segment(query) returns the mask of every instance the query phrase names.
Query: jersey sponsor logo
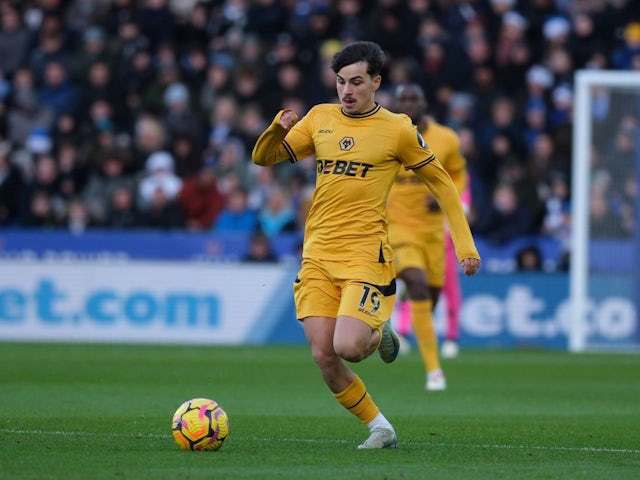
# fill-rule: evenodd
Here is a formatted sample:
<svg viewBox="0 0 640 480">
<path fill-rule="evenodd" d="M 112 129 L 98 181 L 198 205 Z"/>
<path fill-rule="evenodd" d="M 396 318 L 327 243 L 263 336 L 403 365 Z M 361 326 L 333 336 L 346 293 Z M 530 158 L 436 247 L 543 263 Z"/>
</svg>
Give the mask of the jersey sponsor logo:
<svg viewBox="0 0 640 480">
<path fill-rule="evenodd" d="M 318 132 L 318 134 L 329 134 L 333 133 L 333 130 L 329 129 L 319 129 Z"/>
<path fill-rule="evenodd" d="M 342 138 L 339 143 L 340 149 L 344 151 L 348 151 L 352 149 L 355 144 L 354 139 L 351 137 L 347 136 Z"/>
<path fill-rule="evenodd" d="M 322 160 L 320 159 L 316 161 L 317 171 L 318 174 L 329 174 L 365 178 L 368 172 L 374 165 L 360 162 L 340 160 Z"/>
</svg>

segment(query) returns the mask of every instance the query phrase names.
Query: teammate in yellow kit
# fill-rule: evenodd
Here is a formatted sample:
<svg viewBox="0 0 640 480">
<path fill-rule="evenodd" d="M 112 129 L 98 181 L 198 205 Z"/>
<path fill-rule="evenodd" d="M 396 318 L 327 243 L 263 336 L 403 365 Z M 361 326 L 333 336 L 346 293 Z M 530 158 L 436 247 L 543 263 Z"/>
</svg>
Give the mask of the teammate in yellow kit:
<svg viewBox="0 0 640 480">
<path fill-rule="evenodd" d="M 444 281 L 445 237 L 445 217 L 437 202 L 422 180 L 411 171 L 400 171 L 388 198 L 389 237 L 395 256 L 395 267 L 399 278 L 404 282 L 410 306 L 411 325 L 424 362 L 427 375 L 426 390 L 446 390 L 446 380 L 438 358 L 438 343 L 433 317 L 433 311 Z M 426 102 L 422 88 L 416 84 L 404 84 L 397 87 L 395 92 L 396 110 L 408 115 L 453 181 L 459 194 L 465 189 L 467 178 L 466 162 L 460 151 L 460 141 L 455 131 L 434 121 L 425 114 Z"/>
<path fill-rule="evenodd" d="M 331 67 L 336 75 L 336 86 L 340 104 L 316 104 L 299 122 L 296 113 L 290 110 L 281 110 L 255 143 L 251 159 L 258 165 L 267 166 L 286 161 L 294 162 L 315 155 L 317 170 L 316 187 L 306 224 L 301 267 L 293 287 L 297 317 L 301 321 L 315 361 L 325 382 L 338 402 L 369 427 L 369 438 L 357 448 L 365 449 L 395 447 L 398 441 L 394 429 L 373 401 L 363 382 L 345 362 L 361 362 L 377 349 L 384 362 L 392 362 L 398 354 L 398 339 L 388 321 L 395 301 L 395 275 L 391 247 L 388 241 L 386 214 L 387 195 L 399 169 L 403 167 L 414 171 L 431 189 L 448 217 L 459 260 L 466 274 L 473 275 L 479 267 L 480 260 L 454 184 L 421 137 L 408 117 L 390 112 L 375 102 L 375 95 L 380 86 L 384 55 L 380 47 L 373 42 L 354 42 L 334 55 Z"/>
</svg>

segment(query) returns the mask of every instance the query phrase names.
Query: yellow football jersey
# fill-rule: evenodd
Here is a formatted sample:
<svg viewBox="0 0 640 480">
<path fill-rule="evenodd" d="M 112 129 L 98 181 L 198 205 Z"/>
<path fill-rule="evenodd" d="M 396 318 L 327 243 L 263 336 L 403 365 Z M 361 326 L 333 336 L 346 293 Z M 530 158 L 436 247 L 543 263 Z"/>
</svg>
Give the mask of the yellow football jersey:
<svg viewBox="0 0 640 480">
<path fill-rule="evenodd" d="M 415 175 L 413 171 L 402 169 L 399 173 L 389 195 L 388 202 L 388 217 L 394 238 L 396 232 L 409 232 L 406 234 L 414 234 L 419 231 L 427 231 L 433 228 L 439 228 L 443 226 L 443 214 L 430 191 L 426 188 L 424 182 Z M 430 120 L 426 129 L 422 134 L 428 146 L 434 153 L 439 161 L 452 178 L 460 194 L 466 186 L 466 162 L 460 150 L 460 142 L 456 133 L 450 128 Z M 392 243 L 397 241 L 392 237 Z"/>
<path fill-rule="evenodd" d="M 293 162 L 315 155 L 317 173 L 315 193 L 306 223 L 303 257 L 325 260 L 343 260 L 358 259 L 387 262 L 394 258 L 388 239 L 386 203 L 388 194 L 401 166 L 415 170 L 432 188 L 436 194 L 443 193 L 445 204 L 460 203 L 457 197 L 452 198 L 450 190 L 442 186 L 452 187 L 450 179 L 406 115 L 393 113 L 378 105 L 369 112 L 355 116 L 346 115 L 338 104 L 322 104 L 314 107 L 287 132 L 279 126 L 282 110 L 255 144 L 252 157 L 255 164 L 271 165 L 288 159 Z M 459 209 L 452 205 L 456 218 L 463 214 L 461 204 Z M 466 234 L 477 257 L 471 235 Z"/>
</svg>

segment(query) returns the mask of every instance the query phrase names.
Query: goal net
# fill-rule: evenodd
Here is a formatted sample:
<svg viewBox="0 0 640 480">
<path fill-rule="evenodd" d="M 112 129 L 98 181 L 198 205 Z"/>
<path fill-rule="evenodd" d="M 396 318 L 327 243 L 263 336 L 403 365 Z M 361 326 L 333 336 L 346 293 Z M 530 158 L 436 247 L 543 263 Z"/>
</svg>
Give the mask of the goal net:
<svg viewBox="0 0 640 480">
<path fill-rule="evenodd" d="M 593 71 L 581 70 L 575 74 L 572 175 L 572 235 L 570 265 L 570 303 L 569 350 L 574 352 L 612 350 L 640 350 L 640 330 L 638 319 L 640 295 L 640 213 L 638 191 L 640 176 L 640 72 L 616 71 Z"/>
</svg>

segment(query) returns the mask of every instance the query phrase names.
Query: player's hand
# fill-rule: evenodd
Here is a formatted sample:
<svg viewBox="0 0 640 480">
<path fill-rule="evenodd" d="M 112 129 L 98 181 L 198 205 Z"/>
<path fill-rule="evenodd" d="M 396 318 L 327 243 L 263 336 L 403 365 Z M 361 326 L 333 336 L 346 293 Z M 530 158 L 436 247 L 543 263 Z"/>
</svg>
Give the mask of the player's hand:
<svg viewBox="0 0 640 480">
<path fill-rule="evenodd" d="M 475 258 L 466 258 L 461 261 L 460 264 L 466 276 L 473 276 L 478 270 L 480 266 L 480 260 Z"/>
<path fill-rule="evenodd" d="M 279 123 L 284 130 L 288 130 L 296 124 L 298 120 L 298 116 L 293 110 L 287 110 L 282 113 Z"/>
</svg>

